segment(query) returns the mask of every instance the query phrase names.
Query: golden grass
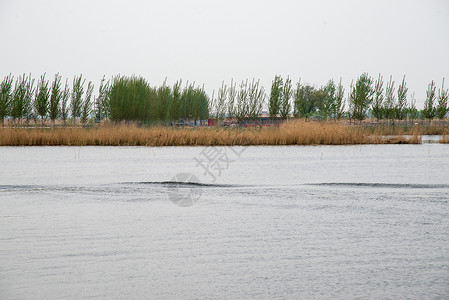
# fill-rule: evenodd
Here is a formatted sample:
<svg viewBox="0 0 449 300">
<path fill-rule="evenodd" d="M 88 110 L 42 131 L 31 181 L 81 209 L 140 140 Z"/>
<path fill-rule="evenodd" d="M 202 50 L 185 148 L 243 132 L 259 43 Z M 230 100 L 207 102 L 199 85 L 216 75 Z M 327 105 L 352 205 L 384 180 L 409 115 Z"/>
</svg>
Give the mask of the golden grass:
<svg viewBox="0 0 449 300">
<path fill-rule="evenodd" d="M 415 134 L 411 138 L 401 137 L 386 138 L 377 132 L 371 133 L 361 129 L 334 122 L 322 122 L 294 120 L 277 127 L 259 128 L 220 128 L 212 127 L 202 128 L 140 127 L 133 125 L 110 125 L 91 128 L 49 128 L 45 129 L 35 128 L 0 128 L 0 146 L 54 146 L 58 145 L 77 146 L 89 145 L 112 146 L 192 146 L 247 145 L 339 145 L 362 144 L 409 143 L 420 143 L 419 135 Z"/>
<path fill-rule="evenodd" d="M 444 135 L 443 134 L 442 139 L 440 139 L 439 143 L 445 144 L 449 144 L 449 135 Z"/>
</svg>

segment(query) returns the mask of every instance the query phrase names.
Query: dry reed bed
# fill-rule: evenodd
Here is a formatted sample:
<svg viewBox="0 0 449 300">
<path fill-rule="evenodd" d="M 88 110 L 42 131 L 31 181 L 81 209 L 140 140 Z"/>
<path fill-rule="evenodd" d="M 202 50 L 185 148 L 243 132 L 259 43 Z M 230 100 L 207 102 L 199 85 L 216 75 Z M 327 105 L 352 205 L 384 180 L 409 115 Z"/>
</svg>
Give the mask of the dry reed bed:
<svg viewBox="0 0 449 300">
<path fill-rule="evenodd" d="M 92 128 L 56 128 L 40 129 L 6 128 L 0 129 L 0 146 L 55 146 L 59 145 L 78 146 L 98 145 L 103 146 L 197 146 L 242 145 L 339 145 L 362 144 L 409 143 L 420 143 L 419 135 L 415 135 L 410 138 L 403 137 L 385 138 L 377 133 L 369 133 L 359 129 L 346 126 L 342 124 L 329 122 L 325 123 L 309 121 L 292 121 L 277 128 L 198 128 L 140 127 L 133 125 L 115 125 Z"/>
</svg>

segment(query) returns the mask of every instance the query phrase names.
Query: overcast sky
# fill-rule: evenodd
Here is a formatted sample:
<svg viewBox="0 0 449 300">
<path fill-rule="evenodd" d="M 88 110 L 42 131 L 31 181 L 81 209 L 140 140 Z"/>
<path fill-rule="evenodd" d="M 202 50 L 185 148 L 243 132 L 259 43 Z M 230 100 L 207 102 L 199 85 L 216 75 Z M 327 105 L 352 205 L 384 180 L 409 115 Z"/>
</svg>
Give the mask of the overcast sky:
<svg viewBox="0 0 449 300">
<path fill-rule="evenodd" d="M 449 0 L 367 1 L 356 0 L 258 1 L 232 0 L 220 1 L 208 0 L 180 1 L 146 1 L 44 0 L 40 1 L 0 0 L 0 78 L 10 73 L 16 76 L 26 72 L 37 78 L 46 71 L 51 79 L 58 72 L 71 81 L 74 75 L 81 73 L 96 84 L 96 92 L 102 75 L 140 75 L 148 79 L 151 85 L 160 85 L 167 76 L 169 85 L 180 79 L 204 85 L 209 95 L 225 81 L 258 78 L 269 93 L 272 78 L 277 74 L 319 86 L 331 79 L 338 80 L 341 76 L 347 92 L 351 81 L 364 72 L 374 77 L 381 73 L 386 81 L 391 74 L 398 84 L 404 74 L 410 91 L 415 93 L 419 108 L 424 101 L 427 84 L 434 79 L 440 88 L 443 76 L 449 81 Z"/>
</svg>

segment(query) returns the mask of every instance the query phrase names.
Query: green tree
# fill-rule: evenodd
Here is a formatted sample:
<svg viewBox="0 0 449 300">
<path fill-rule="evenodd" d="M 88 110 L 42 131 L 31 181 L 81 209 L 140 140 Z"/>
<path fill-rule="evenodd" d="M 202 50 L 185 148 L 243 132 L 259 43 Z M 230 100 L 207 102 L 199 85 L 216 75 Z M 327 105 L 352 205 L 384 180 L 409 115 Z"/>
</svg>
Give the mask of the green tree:
<svg viewBox="0 0 449 300">
<path fill-rule="evenodd" d="M 367 111 L 369 107 L 372 101 L 373 94 L 372 81 L 371 77 L 369 77 L 367 73 L 363 73 L 357 80 L 355 85 L 352 88 L 350 99 L 352 109 L 351 114 L 353 118 L 360 121 L 366 118 Z"/>
<path fill-rule="evenodd" d="M 58 117 L 60 112 L 60 108 L 59 108 L 62 96 L 61 83 L 61 76 L 58 75 L 60 74 L 56 74 L 51 86 L 51 93 L 49 107 L 49 116 L 52 123 L 55 124 L 55 121 Z"/>
<path fill-rule="evenodd" d="M 335 111 L 336 100 L 335 91 L 336 93 L 336 88 L 335 83 L 333 80 L 329 80 L 327 84 L 321 89 L 324 93 L 324 97 L 321 102 L 320 109 L 320 115 L 321 119 L 325 120 L 330 117 L 332 116 L 333 111 Z"/>
<path fill-rule="evenodd" d="M 73 82 L 72 92 L 71 99 L 71 111 L 73 122 L 74 123 L 75 123 L 75 119 L 80 117 L 81 115 L 82 106 L 83 102 L 82 98 L 84 93 L 84 88 L 85 78 L 83 81 L 82 76 L 81 74 L 79 77 L 75 76 Z"/>
<path fill-rule="evenodd" d="M 109 105 L 109 80 L 105 82 L 105 76 L 103 76 L 99 88 L 99 93 L 94 102 L 95 110 L 95 117 L 98 122 L 100 122 L 104 119 L 109 117 L 110 106 Z"/>
<path fill-rule="evenodd" d="M 407 100 L 407 96 L 408 88 L 406 87 L 405 76 L 405 74 L 402 81 L 398 88 L 398 100 L 395 109 L 395 115 L 397 119 L 402 120 L 406 118 L 407 114 L 407 105 L 408 107 Z"/>
<path fill-rule="evenodd" d="M 92 104 L 91 97 L 93 92 L 94 86 L 92 82 L 90 81 L 89 80 L 85 96 L 84 101 L 82 101 L 81 114 L 81 120 L 82 124 L 86 124 L 92 111 Z"/>
<path fill-rule="evenodd" d="M 4 120 L 6 116 L 10 115 L 11 105 L 12 100 L 13 96 L 13 91 L 12 87 L 13 81 L 13 76 L 10 74 L 4 78 L 0 85 L 0 116 L 2 124 L 2 127 L 4 127 Z"/>
<path fill-rule="evenodd" d="M 302 85 L 300 79 L 296 85 L 296 89 L 294 93 L 294 109 L 293 113 L 294 117 L 309 118 L 315 112 L 317 107 L 312 98 L 312 96 L 315 90 L 312 86 L 308 85 Z"/>
<path fill-rule="evenodd" d="M 384 114 L 386 119 L 389 120 L 393 119 L 395 117 L 395 113 L 396 101 L 394 93 L 395 88 L 394 87 L 394 81 L 392 80 L 392 76 L 390 76 L 390 79 L 386 86 L 385 96 L 384 109 Z"/>
<path fill-rule="evenodd" d="M 419 112 L 417 108 L 416 107 L 416 103 L 415 94 L 413 93 L 411 94 L 411 98 L 410 105 L 408 111 L 408 116 L 412 121 L 418 118 L 419 116 Z"/>
<path fill-rule="evenodd" d="M 157 98 L 160 106 L 158 119 L 165 122 L 166 123 L 171 120 L 171 114 L 170 116 L 171 111 L 169 108 L 173 101 L 173 95 L 171 87 L 167 85 L 165 81 L 164 81 L 163 85 L 158 88 L 157 90 L 157 94 L 156 98 Z"/>
<path fill-rule="evenodd" d="M 242 121 L 248 114 L 248 80 L 244 81 L 241 82 L 239 91 L 237 95 L 236 116 L 239 121 Z"/>
<path fill-rule="evenodd" d="M 325 103 L 327 95 L 326 87 L 322 86 L 320 89 L 313 88 L 310 98 L 312 104 L 314 108 L 312 116 L 317 117 L 321 119 L 325 118 L 328 111 L 328 110 L 327 106 L 325 109 Z"/>
<path fill-rule="evenodd" d="M 287 119 L 290 113 L 291 107 L 291 103 L 290 103 L 293 93 L 291 80 L 288 76 L 283 86 L 281 96 L 280 110 L 279 112 L 282 119 Z"/>
<path fill-rule="evenodd" d="M 121 76 L 117 76 L 112 79 L 109 96 L 110 108 L 110 119 L 115 122 L 122 121 L 129 121 L 150 122 L 152 118 L 151 106 L 155 96 L 155 92 L 144 78 L 133 76 L 129 77 Z M 157 114 L 153 114 L 154 117 Z"/>
<path fill-rule="evenodd" d="M 69 116 L 69 107 L 71 106 L 69 102 L 71 93 L 70 94 L 70 89 L 67 78 L 65 83 L 64 90 L 62 94 L 60 111 L 61 115 L 61 119 L 62 119 L 65 126 L 67 120 Z"/>
<path fill-rule="evenodd" d="M 383 118 L 383 111 L 384 113 L 383 106 L 383 102 L 384 98 L 383 91 L 384 91 L 383 86 L 383 78 L 380 73 L 378 77 L 379 78 L 375 81 L 374 88 L 374 96 L 372 106 L 372 113 L 374 117 L 378 120 L 384 119 Z"/>
<path fill-rule="evenodd" d="M 22 119 L 24 118 L 28 121 L 33 117 L 32 110 L 32 102 L 34 91 L 34 79 L 31 78 L 31 74 L 27 77 L 24 73 L 23 76 L 19 76 L 15 83 L 15 87 L 13 93 L 12 103 L 11 110 L 11 115 L 14 120 L 18 119 L 20 124 L 22 124 Z"/>
<path fill-rule="evenodd" d="M 49 106 L 50 90 L 48 86 L 48 80 L 45 79 L 45 73 L 44 73 L 38 82 L 36 89 L 34 104 L 34 108 L 38 116 L 39 115 L 40 116 L 42 121 L 42 125 L 44 124 L 44 120 L 48 114 Z"/>
<path fill-rule="evenodd" d="M 438 101 L 436 109 L 436 114 L 439 119 L 444 119 L 448 110 L 448 101 L 449 93 L 447 89 L 445 91 L 444 86 L 444 79 L 443 77 L 442 86 L 440 90 L 439 88 L 438 97 Z"/>
<path fill-rule="evenodd" d="M 275 119 L 279 113 L 281 108 L 282 91 L 283 87 L 283 81 L 281 77 L 282 76 L 276 75 L 272 83 L 269 101 L 269 112 L 270 118 Z"/>
<path fill-rule="evenodd" d="M 181 97 L 181 87 L 182 81 L 180 80 L 174 84 L 173 89 L 173 94 L 172 101 L 169 107 L 170 114 L 170 118 L 173 120 L 178 120 L 180 117 Z"/>
<path fill-rule="evenodd" d="M 344 113 L 345 104 L 344 99 L 344 88 L 342 84 L 342 80 L 341 77 L 338 85 L 337 85 L 335 97 L 335 104 L 333 113 L 334 117 L 335 118 L 339 120 L 343 115 Z"/>
<path fill-rule="evenodd" d="M 430 84 L 429 83 L 428 88 L 426 92 L 426 98 L 422 112 L 422 114 L 425 119 L 429 119 L 430 122 L 436 115 L 435 102 L 435 91 L 436 89 L 435 82 L 432 80 Z"/>
</svg>

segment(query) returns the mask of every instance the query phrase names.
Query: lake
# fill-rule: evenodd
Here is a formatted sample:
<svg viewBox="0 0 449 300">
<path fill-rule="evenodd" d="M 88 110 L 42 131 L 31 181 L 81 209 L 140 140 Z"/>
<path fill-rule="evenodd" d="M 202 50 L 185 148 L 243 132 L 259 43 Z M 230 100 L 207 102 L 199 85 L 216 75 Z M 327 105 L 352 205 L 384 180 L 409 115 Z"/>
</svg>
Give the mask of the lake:
<svg viewBox="0 0 449 300">
<path fill-rule="evenodd" d="M 0 299 L 9 299 L 331 299 L 371 298 L 376 299 L 441 299 L 449 297 L 449 145 L 423 144 L 418 145 L 193 147 L 0 147 Z"/>
</svg>

